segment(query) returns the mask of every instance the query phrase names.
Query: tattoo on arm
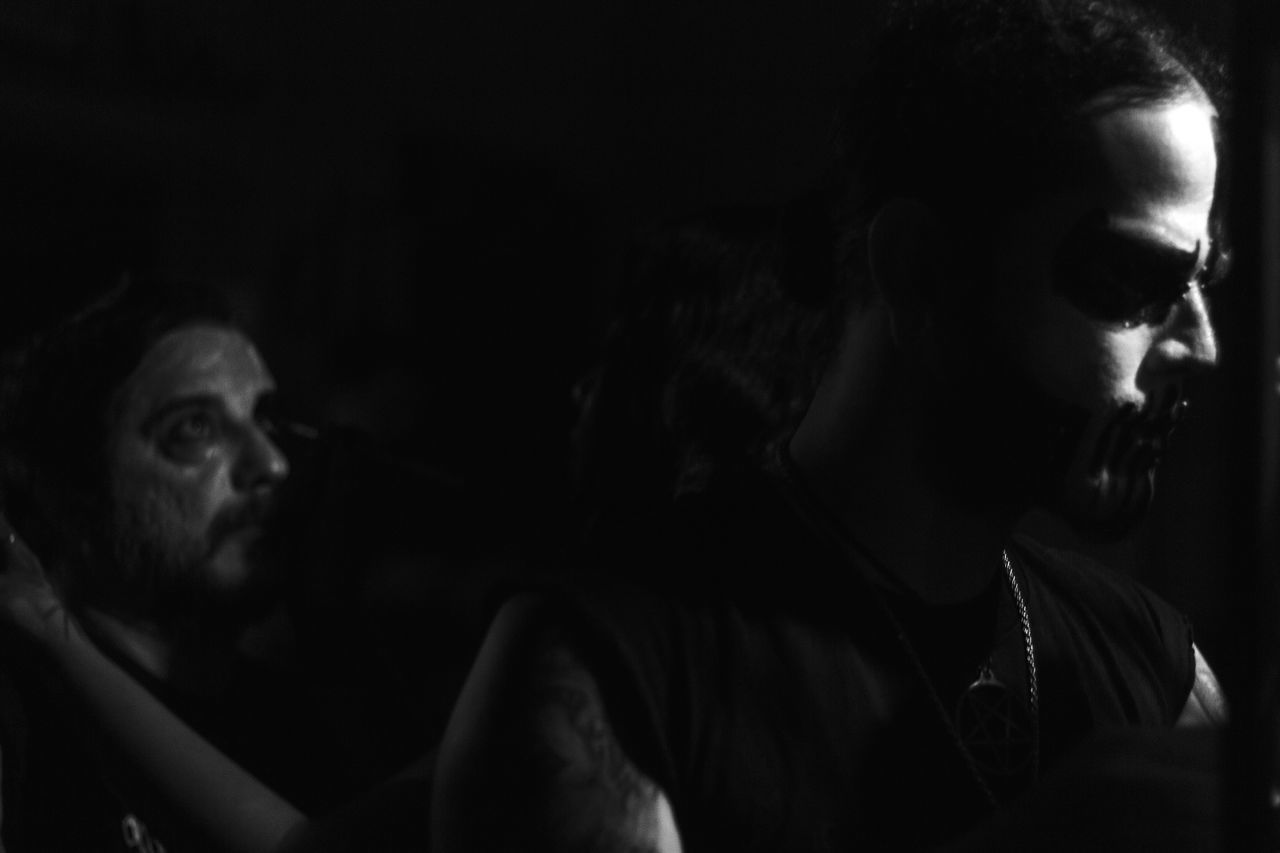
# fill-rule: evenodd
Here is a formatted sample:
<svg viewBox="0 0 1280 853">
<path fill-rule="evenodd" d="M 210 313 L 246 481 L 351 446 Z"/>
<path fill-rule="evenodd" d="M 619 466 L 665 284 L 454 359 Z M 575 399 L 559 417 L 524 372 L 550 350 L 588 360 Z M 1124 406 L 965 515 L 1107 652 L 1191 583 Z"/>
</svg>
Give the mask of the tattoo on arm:
<svg viewBox="0 0 1280 853">
<path fill-rule="evenodd" d="M 525 720 L 513 757 L 521 768 L 525 784 L 539 788 L 529 792 L 542 813 L 537 819 L 556 843 L 556 849 L 601 853 L 646 853 L 663 849 L 664 818 L 669 823 L 669 813 L 661 790 L 632 764 L 613 733 L 598 685 L 581 661 L 563 644 L 547 644 L 535 655 L 527 674 Z"/>
</svg>

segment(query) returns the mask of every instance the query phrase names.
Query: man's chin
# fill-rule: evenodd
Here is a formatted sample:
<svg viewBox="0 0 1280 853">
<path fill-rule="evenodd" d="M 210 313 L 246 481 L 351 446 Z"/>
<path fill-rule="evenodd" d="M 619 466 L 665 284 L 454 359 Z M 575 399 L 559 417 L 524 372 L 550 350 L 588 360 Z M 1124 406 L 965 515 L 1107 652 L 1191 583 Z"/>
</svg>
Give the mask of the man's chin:
<svg viewBox="0 0 1280 853">
<path fill-rule="evenodd" d="M 1070 455 L 1070 461 L 1044 505 L 1067 520 L 1079 535 L 1097 541 L 1115 541 L 1131 533 L 1145 519 L 1154 497 L 1156 473 L 1185 405 L 1178 388 L 1168 388 L 1147 406 L 1123 405 L 1093 418 Z"/>
<path fill-rule="evenodd" d="M 266 615 L 281 602 L 283 587 L 281 575 L 274 561 L 267 559 L 257 539 L 244 538 L 225 541 L 199 568 L 200 582 L 192 585 L 190 605 L 209 617 L 230 622 L 252 621 Z"/>
<path fill-rule="evenodd" d="M 1046 508 L 1063 518 L 1079 537 L 1101 543 L 1115 542 L 1132 534 L 1146 517 L 1154 495 L 1155 466 L 1149 466 L 1141 470 L 1124 471 L 1104 470 L 1064 488 L 1055 500 L 1047 501 Z"/>
</svg>

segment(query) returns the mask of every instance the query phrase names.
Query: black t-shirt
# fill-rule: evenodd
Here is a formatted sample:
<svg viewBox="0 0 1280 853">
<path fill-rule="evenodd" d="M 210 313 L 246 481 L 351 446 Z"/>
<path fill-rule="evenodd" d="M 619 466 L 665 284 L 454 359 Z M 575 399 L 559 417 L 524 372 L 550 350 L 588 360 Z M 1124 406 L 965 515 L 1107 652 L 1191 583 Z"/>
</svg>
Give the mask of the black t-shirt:
<svg viewBox="0 0 1280 853">
<path fill-rule="evenodd" d="M 944 717 L 989 654 L 999 675 L 1024 702 L 1027 692 L 1025 652 L 1017 609 L 1000 581 L 973 601 L 955 608 L 930 608 L 908 596 L 872 593 L 862 567 L 821 537 L 774 482 L 757 476 L 693 500 L 664 530 L 653 525 L 586 558 L 584 579 L 543 599 L 546 618 L 567 629 L 601 686 L 608 714 L 627 755 L 669 796 L 686 850 L 803 851 L 918 848 L 956 835 L 992 811 Z M 1037 665 L 1040 768 L 1047 771 L 1086 734 L 1109 727 L 1170 725 L 1175 721 L 1191 689 L 1195 669 L 1187 620 L 1141 585 L 1085 559 L 1019 539 L 1009 547 L 1028 605 Z M 922 679 L 913 654 L 930 677 Z"/>
<path fill-rule="evenodd" d="M 152 853 L 176 848 L 157 834 L 146 813 L 120 796 L 102 773 L 86 739 L 92 733 L 77 730 L 47 694 L 46 687 L 30 674 L 19 671 L 0 675 L 0 762 L 4 812 L 0 835 L 7 853 L 71 853 L 125 851 Z M 179 694 L 133 670 L 133 675 L 177 715 L 226 754 L 304 810 L 327 809 L 351 795 L 332 733 L 313 711 L 309 691 L 287 672 L 246 664 L 217 696 L 196 697 Z"/>
</svg>

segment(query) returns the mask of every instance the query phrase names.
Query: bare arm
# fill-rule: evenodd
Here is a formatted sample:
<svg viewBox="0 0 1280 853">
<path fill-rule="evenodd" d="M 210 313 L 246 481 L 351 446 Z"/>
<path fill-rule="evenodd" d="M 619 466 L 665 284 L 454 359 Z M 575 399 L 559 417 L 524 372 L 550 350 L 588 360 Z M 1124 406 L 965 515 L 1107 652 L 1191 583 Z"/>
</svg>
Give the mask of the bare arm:
<svg viewBox="0 0 1280 853">
<path fill-rule="evenodd" d="M 1033 849 L 1047 851 L 1159 849 L 1166 851 L 1216 850 L 1222 847 L 1222 818 L 1221 727 L 1227 722 L 1226 705 L 1214 672 L 1198 648 L 1194 647 L 1195 679 L 1175 728 L 1156 727 L 1115 729 L 1094 733 L 1029 794 L 944 849 L 949 853 Z"/>
<path fill-rule="evenodd" d="M 238 853 L 291 853 L 383 849 L 367 830 L 371 820 L 381 827 L 394 825 L 401 835 L 384 841 L 402 844 L 411 839 L 425 840 L 429 765 L 423 761 L 328 818 L 313 822 L 206 741 L 100 651 L 67 614 L 45 581 L 38 561 L 20 540 L 8 540 L 8 526 L 0 515 L 0 548 L 5 548 L 6 566 L 0 577 L 0 622 L 27 647 L 57 700 L 77 727 L 109 776 L 168 847 Z"/>
<path fill-rule="evenodd" d="M 451 719 L 440 753 L 432 812 L 432 849 L 442 853 L 525 850 L 582 853 L 679 853 L 681 846 L 671 807 L 664 793 L 634 766 L 614 736 L 597 683 L 573 649 L 559 637 L 533 626 L 528 602 L 514 602 L 501 611 L 479 655 Z"/>
<path fill-rule="evenodd" d="M 1190 695 L 1177 721 L 1177 726 L 1225 725 L 1227 721 L 1227 706 L 1220 686 L 1212 669 L 1198 648 L 1193 645 L 1195 665 L 1195 678 Z"/>
<path fill-rule="evenodd" d="M 205 840 L 209 850 L 255 853 L 279 849 L 288 833 L 303 822 L 303 815 L 200 737 L 99 651 L 73 622 L 64 620 L 61 627 L 54 626 L 42 641 L 50 686 L 118 786 L 139 806 L 145 820 L 173 847 L 181 842 Z"/>
</svg>

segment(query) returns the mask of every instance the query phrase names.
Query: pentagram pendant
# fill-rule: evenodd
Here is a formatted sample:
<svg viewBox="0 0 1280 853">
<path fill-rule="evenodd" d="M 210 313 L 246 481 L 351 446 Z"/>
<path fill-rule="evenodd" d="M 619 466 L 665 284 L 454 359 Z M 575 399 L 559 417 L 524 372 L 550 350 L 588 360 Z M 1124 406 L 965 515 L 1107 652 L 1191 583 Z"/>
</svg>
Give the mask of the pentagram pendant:
<svg viewBox="0 0 1280 853">
<path fill-rule="evenodd" d="M 955 715 L 955 729 L 961 741 L 980 771 L 992 777 L 1013 777 L 1023 773 L 1033 766 L 1037 749 L 1035 725 L 1030 712 L 994 674 L 988 662 L 981 667 L 978 678 L 963 691 L 957 703 Z"/>
</svg>

